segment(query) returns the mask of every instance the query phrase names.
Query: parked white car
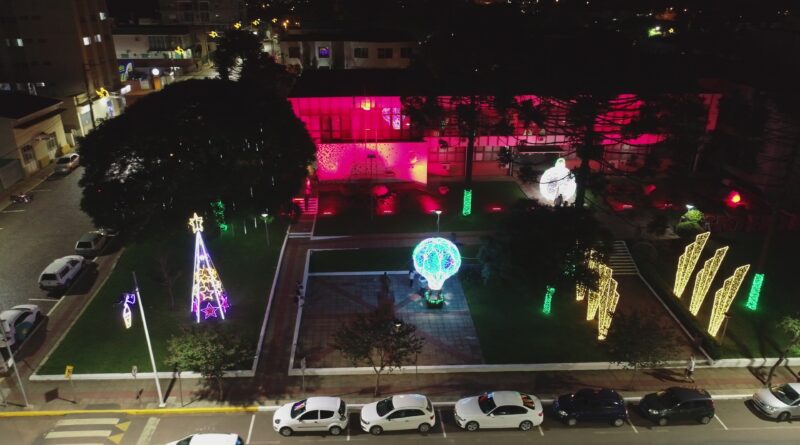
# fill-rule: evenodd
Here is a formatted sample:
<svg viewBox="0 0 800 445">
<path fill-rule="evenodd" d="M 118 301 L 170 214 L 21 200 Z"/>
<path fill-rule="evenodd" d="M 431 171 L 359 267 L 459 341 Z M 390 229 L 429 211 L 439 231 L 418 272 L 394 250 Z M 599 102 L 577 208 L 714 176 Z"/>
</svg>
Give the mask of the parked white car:
<svg viewBox="0 0 800 445">
<path fill-rule="evenodd" d="M 56 161 L 55 171 L 56 173 L 65 174 L 69 173 L 73 170 L 78 167 L 79 163 L 80 156 L 76 153 L 73 153 L 59 157 Z"/>
<path fill-rule="evenodd" d="M 786 421 L 794 417 L 800 416 L 800 383 L 787 383 L 782 385 L 776 385 L 769 388 L 764 388 L 757 391 L 753 396 L 753 404 L 764 414 L 779 421 Z"/>
<path fill-rule="evenodd" d="M 476 431 L 481 428 L 518 428 L 524 431 L 528 431 L 542 423 L 543 419 L 543 407 L 541 402 L 537 397 L 514 391 L 494 391 L 477 396 L 461 399 L 455 405 L 455 419 L 458 425 L 468 431 Z"/>
<path fill-rule="evenodd" d="M 46 267 L 39 276 L 39 285 L 41 289 L 47 290 L 51 290 L 68 288 L 74 281 L 83 268 L 85 259 L 81 256 L 77 255 L 70 255 L 55 260 Z"/>
<path fill-rule="evenodd" d="M 337 436 L 347 427 L 348 419 L 346 403 L 337 397 L 309 397 L 309 398 L 281 406 L 273 415 L 273 429 L 283 436 L 290 436 L 296 432 L 328 432 L 332 435 Z"/>
<path fill-rule="evenodd" d="M 108 240 L 106 233 L 102 230 L 95 230 L 83 234 L 80 239 L 76 242 L 75 249 L 76 254 L 86 257 L 93 257 L 98 255 L 102 250 Z"/>
<path fill-rule="evenodd" d="M 168 443 L 167 445 L 244 445 L 242 438 L 235 434 L 205 433 L 201 433 L 188 436 L 180 440 Z"/>
<path fill-rule="evenodd" d="M 380 435 L 383 431 L 416 430 L 425 434 L 436 424 L 436 418 L 432 403 L 426 396 L 417 394 L 399 395 L 365 405 L 361 411 L 360 423 L 363 430 L 374 435 Z"/>
<path fill-rule="evenodd" d="M 0 322 L 6 335 L 4 339 L 0 337 L 0 347 L 12 346 L 23 341 L 30 333 L 40 317 L 40 311 L 37 305 L 19 305 L 0 313 Z"/>
</svg>

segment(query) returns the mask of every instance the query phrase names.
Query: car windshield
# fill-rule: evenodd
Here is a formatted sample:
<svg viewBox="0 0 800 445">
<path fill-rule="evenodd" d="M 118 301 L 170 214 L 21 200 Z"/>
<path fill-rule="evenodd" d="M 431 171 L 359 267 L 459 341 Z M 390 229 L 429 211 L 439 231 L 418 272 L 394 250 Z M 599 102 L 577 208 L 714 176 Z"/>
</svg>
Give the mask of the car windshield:
<svg viewBox="0 0 800 445">
<path fill-rule="evenodd" d="M 376 407 L 377 414 L 381 417 L 385 416 L 385 415 L 394 410 L 394 406 L 393 406 L 391 398 L 388 398 L 377 402 Z"/>
<path fill-rule="evenodd" d="M 179 441 L 178 441 L 176 445 L 189 445 L 193 437 L 194 436 L 190 436 L 188 437 L 183 439 Z"/>
<path fill-rule="evenodd" d="M 773 386 L 771 389 L 772 394 L 782 402 L 785 404 L 790 405 L 794 403 L 800 396 L 790 385 L 786 384 L 778 386 Z"/>
<path fill-rule="evenodd" d="M 478 397 L 478 403 L 480 408 L 483 413 L 487 414 L 497 407 L 491 395 L 489 394 L 484 394 Z"/>
<path fill-rule="evenodd" d="M 673 394 L 669 392 L 665 391 L 659 391 L 657 394 L 659 400 L 663 405 L 667 407 L 671 407 L 676 405 L 680 403 L 680 400 Z"/>
<path fill-rule="evenodd" d="M 43 274 L 41 278 L 43 281 L 48 280 L 54 281 L 57 280 L 57 276 L 55 274 L 47 273 L 48 274 Z"/>
<path fill-rule="evenodd" d="M 59 158 L 57 162 L 59 164 L 66 164 L 71 162 L 71 159 L 69 158 Z"/>
<path fill-rule="evenodd" d="M 305 399 L 295 403 L 292 407 L 291 412 L 290 414 L 292 418 L 296 418 L 300 415 L 306 411 L 306 399 Z"/>
</svg>

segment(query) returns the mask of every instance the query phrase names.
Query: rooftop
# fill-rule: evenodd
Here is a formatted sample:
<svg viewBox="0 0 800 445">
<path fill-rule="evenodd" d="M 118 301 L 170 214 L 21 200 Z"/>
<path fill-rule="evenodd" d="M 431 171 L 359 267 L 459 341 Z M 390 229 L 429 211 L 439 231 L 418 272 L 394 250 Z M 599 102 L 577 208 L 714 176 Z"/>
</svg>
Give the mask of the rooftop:
<svg viewBox="0 0 800 445">
<path fill-rule="evenodd" d="M 402 31 L 383 29 L 377 29 L 364 28 L 360 29 L 336 30 L 325 30 L 291 31 L 281 37 L 281 41 L 345 41 L 368 42 L 407 42 L 416 40 L 409 33 Z"/>
<path fill-rule="evenodd" d="M 61 104 L 61 100 L 41 96 L 37 96 L 26 94 L 2 92 L 0 95 L 0 117 L 11 119 L 19 119 L 47 108 Z"/>
</svg>

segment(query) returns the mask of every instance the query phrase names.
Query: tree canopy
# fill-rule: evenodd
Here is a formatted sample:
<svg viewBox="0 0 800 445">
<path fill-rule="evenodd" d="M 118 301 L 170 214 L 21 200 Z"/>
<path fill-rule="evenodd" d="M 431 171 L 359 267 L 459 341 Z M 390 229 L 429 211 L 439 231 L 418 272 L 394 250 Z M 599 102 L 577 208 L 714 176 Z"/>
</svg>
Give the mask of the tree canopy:
<svg viewBox="0 0 800 445">
<path fill-rule="evenodd" d="M 245 84 L 220 80 L 190 80 L 175 84 L 141 99 L 120 116 L 106 122 L 81 141 L 80 151 L 85 172 L 80 184 L 83 188 L 82 208 L 98 226 L 111 226 L 123 229 L 140 229 L 151 222 L 168 227 L 182 226 L 191 214 L 209 209 L 209 202 L 221 200 L 237 212 L 262 212 L 268 208 L 274 210 L 287 203 L 300 186 L 308 164 L 314 159 L 315 147 L 303 124 L 294 114 L 287 100 L 264 94 L 252 94 Z"/>
</svg>

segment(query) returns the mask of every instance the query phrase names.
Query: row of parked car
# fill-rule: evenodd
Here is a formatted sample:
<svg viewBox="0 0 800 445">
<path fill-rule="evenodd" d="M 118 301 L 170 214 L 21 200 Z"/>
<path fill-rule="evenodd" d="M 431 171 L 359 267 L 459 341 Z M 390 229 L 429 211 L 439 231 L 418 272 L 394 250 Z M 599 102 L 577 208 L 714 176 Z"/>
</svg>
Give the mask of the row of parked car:
<svg viewBox="0 0 800 445">
<path fill-rule="evenodd" d="M 544 421 L 544 407 L 536 396 L 515 391 L 494 391 L 456 401 L 454 417 L 458 426 L 468 431 L 498 428 L 517 428 L 527 432 Z M 436 423 L 436 413 L 431 402 L 425 395 L 409 394 L 395 396 L 362 406 L 359 423 L 363 430 L 377 436 L 385 431 L 414 430 L 424 433 L 429 431 Z M 346 403 L 338 397 L 312 397 L 284 405 L 277 410 L 273 417 L 273 429 L 284 436 L 290 436 L 294 433 L 318 431 L 338 435 L 346 428 L 349 420 Z M 583 422 L 596 422 L 607 423 L 619 427 L 628 421 L 628 411 L 625 401 L 616 391 L 609 389 L 583 389 L 573 393 L 563 395 L 553 402 L 552 411 L 554 416 L 570 426 Z M 714 404 L 708 392 L 700 389 L 674 387 L 645 396 L 637 406 L 641 414 L 660 425 L 666 425 L 673 420 L 693 420 L 706 425 L 714 416 Z"/>
</svg>

